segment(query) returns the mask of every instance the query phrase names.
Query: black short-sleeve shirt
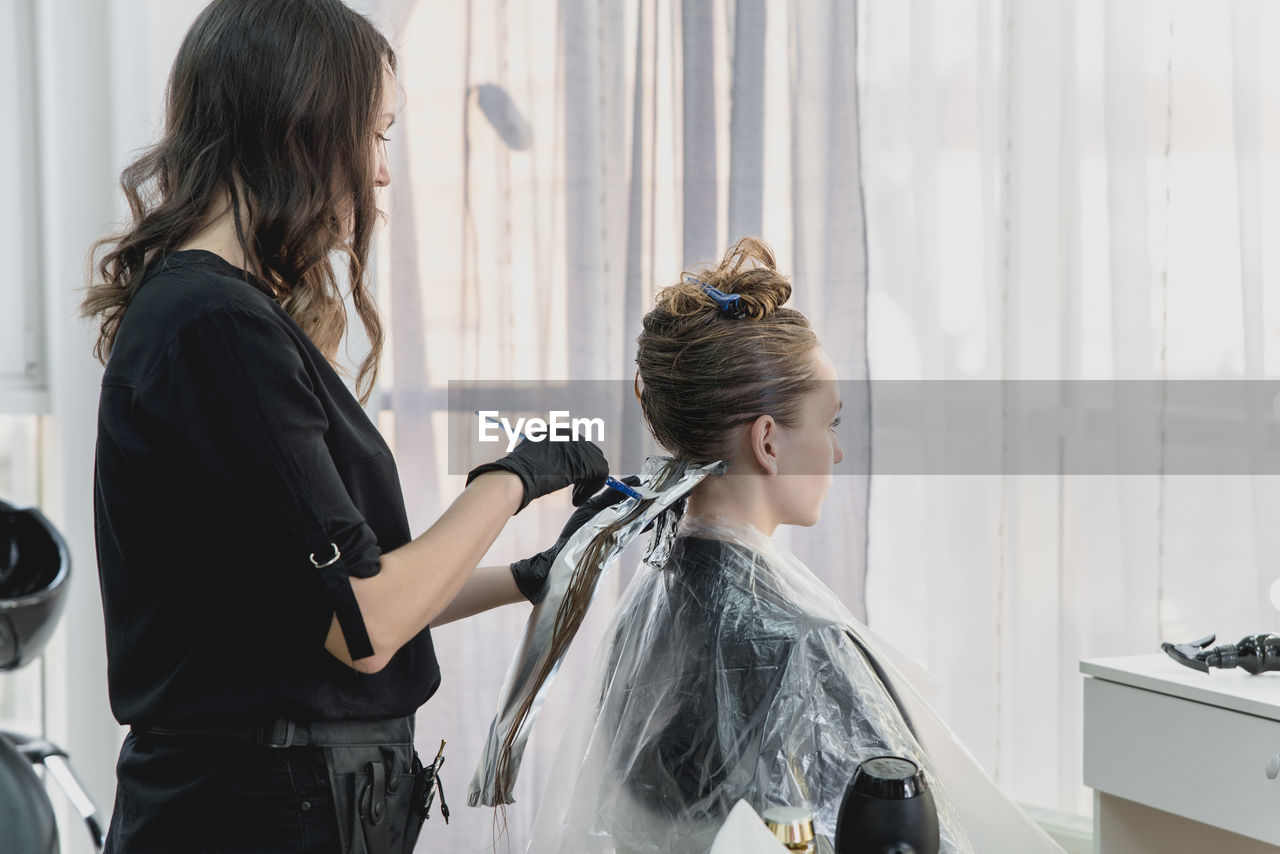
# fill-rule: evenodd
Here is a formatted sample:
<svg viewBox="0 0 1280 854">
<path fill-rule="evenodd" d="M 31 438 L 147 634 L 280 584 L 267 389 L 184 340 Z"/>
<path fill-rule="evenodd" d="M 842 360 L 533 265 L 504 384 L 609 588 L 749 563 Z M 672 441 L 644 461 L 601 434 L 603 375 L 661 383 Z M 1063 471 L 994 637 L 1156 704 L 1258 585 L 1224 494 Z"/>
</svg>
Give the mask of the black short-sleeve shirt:
<svg viewBox="0 0 1280 854">
<path fill-rule="evenodd" d="M 349 574 L 368 577 L 379 572 L 379 555 L 409 542 L 410 534 L 396 467 L 386 443 L 330 364 L 258 281 L 213 253 L 182 250 L 156 262 L 125 314 L 105 371 L 100 401 L 95 478 L 97 552 L 105 615 L 110 699 L 114 715 L 121 723 L 163 725 L 258 724 L 283 716 L 299 721 L 366 719 L 411 715 L 438 687 L 440 675 L 429 631 L 424 629 L 377 674 L 361 674 L 331 657 L 323 645 L 335 608 L 309 556 L 336 544 Z"/>
</svg>

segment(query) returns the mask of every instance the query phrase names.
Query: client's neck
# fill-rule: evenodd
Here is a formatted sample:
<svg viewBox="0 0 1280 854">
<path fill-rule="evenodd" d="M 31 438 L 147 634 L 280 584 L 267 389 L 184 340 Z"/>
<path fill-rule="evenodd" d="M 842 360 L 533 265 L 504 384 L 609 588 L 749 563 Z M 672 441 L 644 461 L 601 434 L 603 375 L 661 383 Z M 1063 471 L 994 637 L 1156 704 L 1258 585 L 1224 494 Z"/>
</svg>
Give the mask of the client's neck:
<svg viewBox="0 0 1280 854">
<path fill-rule="evenodd" d="M 778 524 L 777 517 L 767 500 L 763 475 L 747 474 L 726 474 L 706 477 L 690 492 L 686 512 L 698 516 L 716 516 L 746 523 L 767 536 L 772 536 Z"/>
</svg>

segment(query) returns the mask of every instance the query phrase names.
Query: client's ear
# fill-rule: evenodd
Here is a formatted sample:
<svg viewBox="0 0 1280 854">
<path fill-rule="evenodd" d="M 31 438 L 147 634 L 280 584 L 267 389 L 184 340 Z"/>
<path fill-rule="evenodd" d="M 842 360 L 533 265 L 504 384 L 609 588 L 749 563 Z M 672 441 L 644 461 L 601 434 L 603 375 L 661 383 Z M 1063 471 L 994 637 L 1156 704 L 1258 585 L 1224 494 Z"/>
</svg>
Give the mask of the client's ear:
<svg viewBox="0 0 1280 854">
<path fill-rule="evenodd" d="M 781 426 L 769 415 L 765 414 L 757 417 L 750 425 L 749 440 L 753 460 L 756 467 L 752 471 L 761 471 L 766 474 L 778 474 L 778 433 Z"/>
</svg>

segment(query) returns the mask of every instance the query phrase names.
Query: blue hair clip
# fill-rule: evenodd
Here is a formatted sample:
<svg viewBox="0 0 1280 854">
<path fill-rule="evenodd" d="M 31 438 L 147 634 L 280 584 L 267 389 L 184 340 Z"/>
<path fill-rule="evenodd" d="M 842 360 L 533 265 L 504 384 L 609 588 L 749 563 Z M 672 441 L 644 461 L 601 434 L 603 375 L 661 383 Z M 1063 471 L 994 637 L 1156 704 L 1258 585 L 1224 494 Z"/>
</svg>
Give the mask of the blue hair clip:
<svg viewBox="0 0 1280 854">
<path fill-rule="evenodd" d="M 722 313 L 732 318 L 737 319 L 746 315 L 742 306 L 740 294 L 728 294 L 690 275 L 686 275 L 683 279 L 686 283 L 696 284 L 700 286 L 706 294 L 714 300 Z"/>
</svg>

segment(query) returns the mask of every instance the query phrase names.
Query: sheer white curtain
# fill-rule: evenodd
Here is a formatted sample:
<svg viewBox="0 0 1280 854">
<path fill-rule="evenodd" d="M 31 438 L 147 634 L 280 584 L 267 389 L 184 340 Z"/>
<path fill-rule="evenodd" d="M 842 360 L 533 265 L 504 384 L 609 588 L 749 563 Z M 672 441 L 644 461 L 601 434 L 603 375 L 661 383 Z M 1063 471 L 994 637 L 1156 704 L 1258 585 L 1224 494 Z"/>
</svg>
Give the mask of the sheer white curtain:
<svg viewBox="0 0 1280 854">
<path fill-rule="evenodd" d="M 864 0 L 860 23 L 863 168 L 869 241 L 869 362 L 874 390 L 880 380 L 1261 380 L 1280 372 L 1280 248 L 1262 238 L 1280 227 L 1280 60 L 1263 48 L 1280 35 L 1280 8 L 1263 3 L 946 0 Z M 1080 657 L 1158 652 L 1158 643 L 1217 632 L 1222 643 L 1277 626 L 1267 592 L 1278 573 L 1276 481 L 1265 475 L 1081 474 L 1070 442 L 1063 442 L 1056 474 L 875 475 L 871 489 L 867 596 L 870 625 L 927 664 L 947 687 L 941 710 L 967 745 L 1005 788 L 1024 802 L 1078 813 L 1090 808 L 1081 780 Z M 1226 449 L 1238 424 L 1207 422 L 1196 441 L 1171 410 L 1148 433 L 1164 458 L 1188 440 Z"/>
<path fill-rule="evenodd" d="M 634 374 L 634 341 L 655 290 L 698 263 L 715 262 L 736 237 L 759 234 L 776 249 L 782 269 L 795 275 L 797 306 L 809 314 L 844 380 L 865 380 L 865 268 L 856 102 L 856 5 L 840 0 L 686 0 L 575 0 L 428 2 L 383 0 L 378 16 L 399 50 L 403 108 L 391 145 L 393 179 L 387 236 L 379 248 L 380 300 L 391 322 L 382 427 L 394 445 L 414 528 L 426 528 L 463 486 L 463 471 L 450 471 L 446 413 L 450 380 L 612 380 L 628 390 Z M 433 819 L 421 849 L 486 850 L 495 824 L 492 811 L 465 808 L 465 792 L 527 611 L 518 605 L 435 631 L 445 683 L 419 716 L 419 750 L 433 754 L 441 737 L 450 739 L 445 779 L 455 812 L 450 828 Z M 524 757 L 516 803 L 505 815 L 513 850 L 522 850 L 547 776 L 566 710 L 636 556 L 630 556 L 600 596 L 560 675 Z M 867 476 L 838 477 L 818 528 L 793 532 L 792 543 L 856 613 L 863 613 Z M 536 503 L 510 524 L 485 562 L 504 563 L 549 546 L 571 508 L 564 496 Z M 866 409 L 846 404 L 845 450 L 849 458 L 867 454 Z M 628 449 L 643 443 L 641 424 L 623 428 Z"/>
</svg>

